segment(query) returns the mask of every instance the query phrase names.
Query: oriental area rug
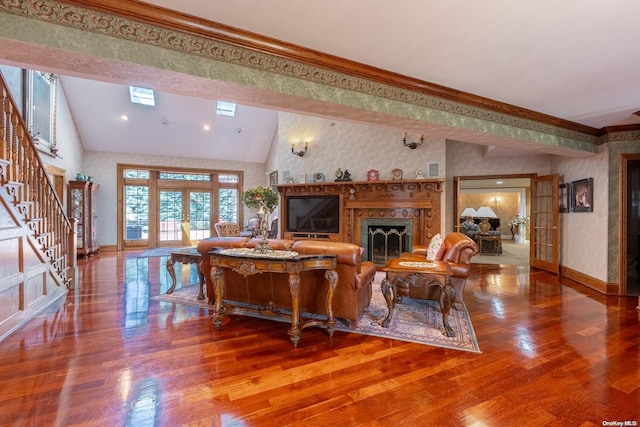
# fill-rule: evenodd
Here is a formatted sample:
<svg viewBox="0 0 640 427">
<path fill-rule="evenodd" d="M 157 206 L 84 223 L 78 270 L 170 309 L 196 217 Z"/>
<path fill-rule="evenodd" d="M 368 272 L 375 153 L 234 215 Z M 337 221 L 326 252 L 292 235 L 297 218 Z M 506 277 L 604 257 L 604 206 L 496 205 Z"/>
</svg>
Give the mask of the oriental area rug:
<svg viewBox="0 0 640 427">
<path fill-rule="evenodd" d="M 393 317 L 388 328 L 381 327 L 381 323 L 388 311 L 387 306 L 379 286 L 381 280 L 384 276 L 377 274 L 373 287 L 373 297 L 370 305 L 364 312 L 355 327 L 349 327 L 338 319 L 336 323 L 336 330 L 405 341 L 426 345 L 479 353 L 480 351 L 472 324 L 466 307 L 462 304 L 457 304 L 451 309 L 448 320 L 455 332 L 455 337 L 446 337 L 443 333 L 442 317 L 437 301 L 423 300 L 404 298 L 402 304 L 396 304 Z M 171 296 L 166 294 L 152 297 L 150 299 L 179 304 L 183 304 L 208 309 L 212 308 L 204 302 L 197 299 L 199 285 L 190 285 L 183 288 L 177 288 Z M 247 314 L 257 317 L 263 317 L 258 314 Z M 270 317 L 269 320 L 278 320 Z M 288 320 L 282 319 L 283 323 Z"/>
</svg>

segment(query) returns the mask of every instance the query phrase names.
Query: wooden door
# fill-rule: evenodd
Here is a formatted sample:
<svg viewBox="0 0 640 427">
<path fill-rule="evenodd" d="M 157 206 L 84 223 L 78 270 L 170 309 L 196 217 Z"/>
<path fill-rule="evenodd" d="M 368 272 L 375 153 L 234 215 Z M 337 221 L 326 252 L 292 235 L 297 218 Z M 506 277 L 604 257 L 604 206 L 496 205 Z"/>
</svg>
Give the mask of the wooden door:
<svg viewBox="0 0 640 427">
<path fill-rule="evenodd" d="M 559 270 L 559 193 L 559 174 L 537 177 L 532 178 L 532 210 L 530 220 L 530 255 L 531 267 L 537 268 L 558 274 Z"/>
</svg>

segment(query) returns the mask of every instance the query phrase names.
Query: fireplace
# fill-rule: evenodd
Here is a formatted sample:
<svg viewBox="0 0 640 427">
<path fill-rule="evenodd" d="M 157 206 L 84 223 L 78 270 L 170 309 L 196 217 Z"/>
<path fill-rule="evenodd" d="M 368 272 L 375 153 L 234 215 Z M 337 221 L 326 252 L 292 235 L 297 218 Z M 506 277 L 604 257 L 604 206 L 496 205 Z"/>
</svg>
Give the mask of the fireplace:
<svg viewBox="0 0 640 427">
<path fill-rule="evenodd" d="M 363 219 L 361 226 L 362 235 L 360 241 L 364 249 L 362 256 L 362 260 L 369 260 L 378 266 L 383 266 L 391 259 L 398 258 L 402 252 L 410 252 L 412 247 L 412 241 L 413 221 L 406 219 L 387 219 L 378 218 L 374 219 Z"/>
<path fill-rule="evenodd" d="M 385 265 L 385 259 L 392 259 L 399 252 L 411 252 L 415 245 L 427 245 L 432 237 L 440 232 L 441 220 L 441 203 L 444 179 L 410 179 L 406 180 L 331 182 L 277 185 L 282 198 L 282 205 L 287 206 L 289 199 L 301 196 L 321 196 L 334 195 L 339 197 L 340 207 L 339 230 L 325 233 L 299 233 L 285 229 L 283 235 L 285 239 L 314 239 L 349 242 L 364 248 L 362 259 L 371 261 L 375 254 L 378 268 Z M 378 244 L 377 238 L 386 239 L 386 248 L 376 250 L 376 254 L 369 252 L 369 246 Z M 283 209 L 280 221 L 284 224 L 289 224 L 289 210 Z M 370 245 L 370 229 L 373 237 L 373 241 Z M 388 241 L 399 236 L 396 242 Z M 378 255 L 378 250 L 382 250 L 382 256 Z M 374 231 L 380 227 L 380 232 Z"/>
</svg>

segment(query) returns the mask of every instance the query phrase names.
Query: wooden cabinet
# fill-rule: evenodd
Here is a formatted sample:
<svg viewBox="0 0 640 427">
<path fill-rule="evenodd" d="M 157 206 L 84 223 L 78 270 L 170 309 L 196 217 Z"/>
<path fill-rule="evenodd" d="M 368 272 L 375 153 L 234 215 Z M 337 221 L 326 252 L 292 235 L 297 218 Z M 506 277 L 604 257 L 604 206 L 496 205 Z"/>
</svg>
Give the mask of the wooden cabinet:
<svg viewBox="0 0 640 427">
<path fill-rule="evenodd" d="M 77 250 L 78 256 L 91 256 L 100 251 L 97 235 L 97 194 L 99 186 L 93 182 L 79 181 L 69 181 L 69 218 L 77 220 Z"/>
</svg>

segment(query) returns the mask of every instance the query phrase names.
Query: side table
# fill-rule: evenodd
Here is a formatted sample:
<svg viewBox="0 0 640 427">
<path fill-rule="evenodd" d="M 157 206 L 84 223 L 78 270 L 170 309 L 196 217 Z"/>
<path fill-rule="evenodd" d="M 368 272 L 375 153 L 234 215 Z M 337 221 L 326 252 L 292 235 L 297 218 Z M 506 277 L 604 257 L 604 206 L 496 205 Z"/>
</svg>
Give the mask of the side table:
<svg viewBox="0 0 640 427">
<path fill-rule="evenodd" d="M 392 317 L 394 308 L 396 303 L 401 303 L 403 295 L 414 298 L 420 298 L 428 286 L 440 286 L 439 303 L 443 321 L 444 335 L 451 337 L 455 336 L 455 332 L 448 322 L 448 315 L 455 299 L 455 289 L 450 281 L 451 271 L 449 264 L 443 261 L 429 261 L 421 262 L 409 261 L 398 258 L 390 260 L 384 268 L 386 276 L 381 283 L 381 289 L 388 307 L 389 313 L 382 323 L 382 327 L 388 327 Z"/>
<path fill-rule="evenodd" d="M 501 236 L 497 235 L 486 235 L 480 234 L 475 237 L 475 240 L 479 248 L 479 254 L 490 253 L 496 255 L 500 255 L 501 251 Z M 485 250 L 484 242 L 487 242 L 488 250 Z"/>
<path fill-rule="evenodd" d="M 176 286 L 176 277 L 174 267 L 175 262 L 191 264 L 197 264 L 197 270 L 199 278 L 199 291 L 197 299 L 200 300 L 205 300 L 204 289 L 204 275 L 201 270 L 202 264 L 202 255 L 194 248 L 187 248 L 189 249 L 171 252 L 169 258 L 166 263 L 166 267 L 172 280 L 172 286 L 167 290 L 166 294 L 172 294 Z"/>
</svg>

